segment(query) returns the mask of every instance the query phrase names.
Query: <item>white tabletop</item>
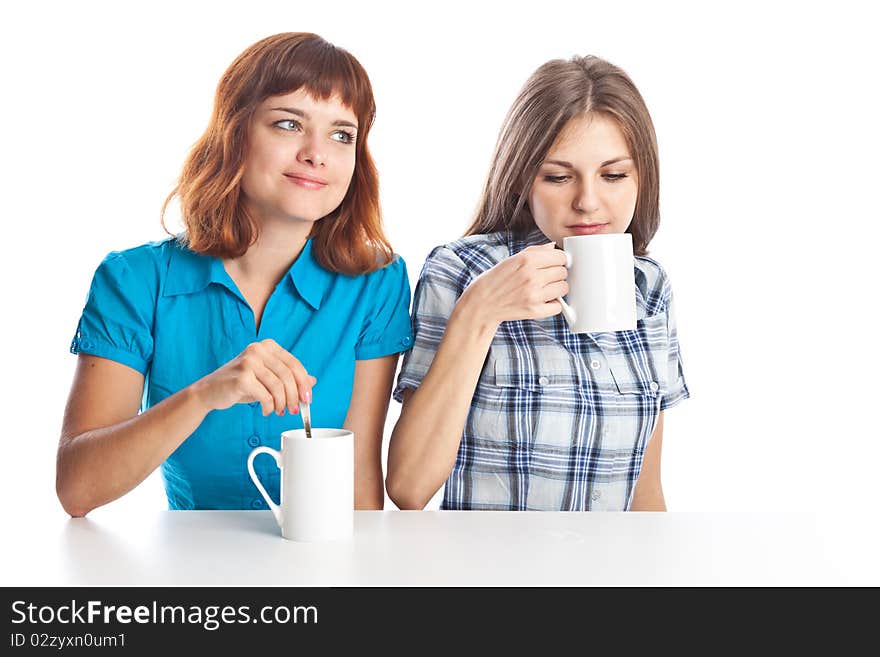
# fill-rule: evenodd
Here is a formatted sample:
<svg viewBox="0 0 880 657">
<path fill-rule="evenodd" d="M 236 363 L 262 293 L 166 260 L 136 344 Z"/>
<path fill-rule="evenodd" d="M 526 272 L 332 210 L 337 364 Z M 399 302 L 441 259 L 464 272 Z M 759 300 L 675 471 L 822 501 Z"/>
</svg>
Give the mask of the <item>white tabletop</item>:
<svg viewBox="0 0 880 657">
<path fill-rule="evenodd" d="M 142 585 L 449 586 L 732 585 L 879 585 L 880 577 L 876 556 L 880 550 L 876 529 L 857 517 L 803 513 L 581 513 L 402 511 L 355 512 L 355 533 L 351 539 L 332 543 L 300 543 L 283 540 L 270 511 L 242 511 L 156 512 L 135 518 L 97 511 L 85 519 L 60 518 L 40 525 L 40 536 L 26 536 L 7 544 L 2 572 L 2 585 Z"/>
</svg>

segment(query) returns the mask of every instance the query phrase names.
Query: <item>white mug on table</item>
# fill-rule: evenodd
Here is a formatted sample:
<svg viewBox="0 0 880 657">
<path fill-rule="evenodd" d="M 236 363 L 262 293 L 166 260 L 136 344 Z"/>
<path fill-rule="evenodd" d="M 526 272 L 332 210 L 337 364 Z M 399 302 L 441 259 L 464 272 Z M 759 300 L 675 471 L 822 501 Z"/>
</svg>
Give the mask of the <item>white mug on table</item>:
<svg viewBox="0 0 880 657">
<path fill-rule="evenodd" d="M 281 451 L 262 446 L 254 449 L 248 457 L 248 472 L 273 513 L 286 539 L 303 542 L 333 540 L 351 536 L 353 529 L 354 494 L 354 468 L 353 433 L 347 430 L 312 428 L 310 439 L 303 428 L 281 433 Z M 272 455 L 281 471 L 280 506 L 274 503 L 260 481 L 253 467 L 254 458 L 261 453 Z"/>
<path fill-rule="evenodd" d="M 636 329 L 636 306 L 632 236 L 628 233 L 571 236 L 564 238 L 563 245 L 569 270 L 568 278 L 569 290 L 567 301 L 559 297 L 563 314 L 572 333 L 610 332 Z"/>
</svg>

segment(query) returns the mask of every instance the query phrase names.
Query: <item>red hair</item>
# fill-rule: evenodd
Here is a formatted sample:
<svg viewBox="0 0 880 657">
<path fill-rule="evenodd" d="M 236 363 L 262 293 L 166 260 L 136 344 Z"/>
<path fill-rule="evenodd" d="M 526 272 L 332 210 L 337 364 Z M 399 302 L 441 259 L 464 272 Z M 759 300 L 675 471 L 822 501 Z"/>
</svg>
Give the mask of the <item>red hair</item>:
<svg viewBox="0 0 880 657">
<path fill-rule="evenodd" d="M 335 95 L 357 115 L 359 125 L 354 172 L 349 188 L 340 205 L 329 214 L 315 222 L 311 233 L 315 258 L 327 270 L 353 275 L 380 269 L 393 259 L 393 251 L 382 229 L 378 193 L 378 174 L 367 146 L 367 137 L 375 116 L 375 103 L 369 78 L 361 65 L 350 53 L 311 33 L 283 33 L 268 37 L 252 45 L 239 55 L 222 76 L 217 88 L 212 116 L 205 132 L 190 151 L 177 184 L 162 206 L 162 225 L 168 204 L 175 196 L 179 197 L 187 247 L 198 253 L 224 258 L 235 258 L 245 253 L 258 237 L 259 226 L 244 206 L 241 188 L 249 125 L 259 104 L 268 97 L 286 94 L 303 88 L 316 98 L 326 100 Z"/>
</svg>

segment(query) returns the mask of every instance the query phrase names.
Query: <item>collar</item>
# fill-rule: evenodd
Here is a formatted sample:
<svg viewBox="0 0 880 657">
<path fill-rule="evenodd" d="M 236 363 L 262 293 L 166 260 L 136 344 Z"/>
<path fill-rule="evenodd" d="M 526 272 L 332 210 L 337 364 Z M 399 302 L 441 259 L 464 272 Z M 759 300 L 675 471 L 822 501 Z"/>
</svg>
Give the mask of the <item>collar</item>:
<svg viewBox="0 0 880 657">
<path fill-rule="evenodd" d="M 319 309 L 327 289 L 333 277 L 332 273 L 323 268 L 316 259 L 313 252 L 313 239 L 309 238 L 298 258 L 293 264 L 287 274 L 300 296 L 315 310 Z"/>
<path fill-rule="evenodd" d="M 182 244 L 179 235 L 173 243 L 165 286 L 162 294 L 166 297 L 197 292 L 202 290 L 212 283 L 219 283 L 234 290 L 234 285 L 226 272 L 221 260 L 215 257 L 198 254 Z"/>
<path fill-rule="evenodd" d="M 177 239 L 172 250 L 163 296 L 172 296 L 199 292 L 213 283 L 223 285 L 235 294 L 241 296 L 237 287 L 223 266 L 221 259 L 211 256 L 197 254 L 183 245 Z M 333 275 L 323 268 L 315 259 L 312 249 L 312 239 L 309 238 L 299 256 L 286 274 L 302 299 L 314 309 L 320 308 L 323 298 Z"/>
<path fill-rule="evenodd" d="M 535 226 L 524 236 L 516 236 L 509 228 L 506 232 L 506 239 L 509 255 L 511 256 L 515 255 L 526 248 L 530 246 L 549 243 L 550 239 L 545 235 Z"/>
</svg>

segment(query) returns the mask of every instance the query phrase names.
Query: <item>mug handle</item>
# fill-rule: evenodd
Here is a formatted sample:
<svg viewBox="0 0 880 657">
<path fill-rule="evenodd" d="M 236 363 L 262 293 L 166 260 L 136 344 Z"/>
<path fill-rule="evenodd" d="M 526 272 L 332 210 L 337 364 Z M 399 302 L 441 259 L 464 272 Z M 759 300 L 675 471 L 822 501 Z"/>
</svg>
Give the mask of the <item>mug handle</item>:
<svg viewBox="0 0 880 657">
<path fill-rule="evenodd" d="M 562 309 L 562 313 L 571 328 L 575 325 L 577 317 L 575 310 L 561 296 L 556 299 L 561 305 Z M 570 269 L 572 265 L 572 259 L 570 253 L 566 251 L 562 251 L 565 253 L 566 261 L 565 265 L 567 269 Z"/>
<path fill-rule="evenodd" d="M 261 453 L 265 453 L 273 456 L 277 466 L 281 470 L 281 455 L 278 451 L 266 446 L 261 446 L 252 450 L 248 458 L 247 466 L 251 479 L 267 503 L 273 514 L 279 526 L 283 527 L 281 508 L 273 502 L 258 477 L 254 469 L 253 464 L 254 458 Z"/>
</svg>

